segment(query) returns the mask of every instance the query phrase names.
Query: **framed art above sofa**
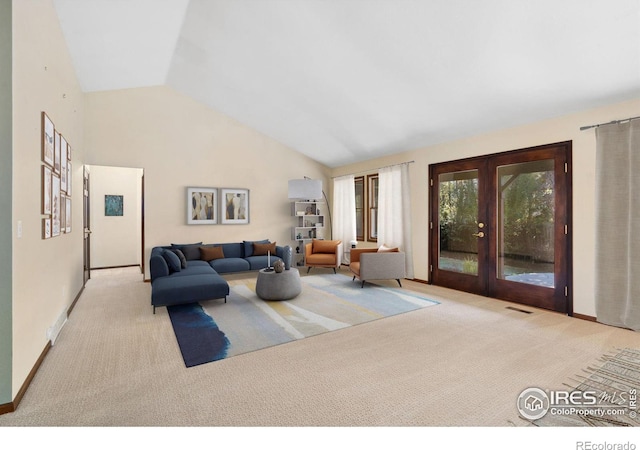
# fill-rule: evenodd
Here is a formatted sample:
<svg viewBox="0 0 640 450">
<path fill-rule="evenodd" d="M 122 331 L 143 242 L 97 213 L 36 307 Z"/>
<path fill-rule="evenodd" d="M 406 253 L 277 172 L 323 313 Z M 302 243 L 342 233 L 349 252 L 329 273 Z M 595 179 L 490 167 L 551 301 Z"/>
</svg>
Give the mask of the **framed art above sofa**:
<svg viewBox="0 0 640 450">
<path fill-rule="evenodd" d="M 189 187 L 187 190 L 187 224 L 218 224 L 218 188 L 209 188 Z"/>
<path fill-rule="evenodd" d="M 249 189 L 233 189 L 223 188 L 221 191 L 221 200 L 222 208 L 221 215 L 223 224 L 249 224 Z"/>
</svg>

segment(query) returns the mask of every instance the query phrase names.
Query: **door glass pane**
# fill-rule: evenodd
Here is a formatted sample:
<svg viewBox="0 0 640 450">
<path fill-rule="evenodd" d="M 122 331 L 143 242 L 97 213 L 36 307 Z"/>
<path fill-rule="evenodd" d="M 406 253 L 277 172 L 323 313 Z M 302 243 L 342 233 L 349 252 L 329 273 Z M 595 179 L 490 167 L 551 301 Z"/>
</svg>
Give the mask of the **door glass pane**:
<svg viewBox="0 0 640 450">
<path fill-rule="evenodd" d="M 497 271 L 498 278 L 518 282 L 554 288 L 554 227 L 555 207 L 554 160 L 541 160 L 498 167 L 498 184 Z"/>
<path fill-rule="evenodd" d="M 478 170 L 473 170 L 458 172 L 452 172 L 439 175 L 439 256 L 438 265 L 439 269 L 452 271 L 474 275 L 478 275 L 478 238 L 473 234 L 478 232 Z"/>
</svg>

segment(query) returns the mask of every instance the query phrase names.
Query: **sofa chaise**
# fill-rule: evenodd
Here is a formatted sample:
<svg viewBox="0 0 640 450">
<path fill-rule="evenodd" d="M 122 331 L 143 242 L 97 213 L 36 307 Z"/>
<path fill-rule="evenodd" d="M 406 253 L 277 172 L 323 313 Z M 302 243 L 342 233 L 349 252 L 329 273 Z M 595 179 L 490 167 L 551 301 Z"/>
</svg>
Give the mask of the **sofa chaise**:
<svg viewBox="0 0 640 450">
<path fill-rule="evenodd" d="M 281 259 L 287 269 L 291 265 L 291 246 L 279 246 L 266 240 L 231 243 L 207 244 L 200 243 L 184 244 L 172 244 L 168 246 L 158 246 L 153 248 L 150 255 L 151 301 L 154 313 L 157 306 L 165 306 L 197 302 L 212 299 L 226 299 L 230 291 L 228 282 L 219 274 L 258 270 L 269 266 Z"/>
</svg>

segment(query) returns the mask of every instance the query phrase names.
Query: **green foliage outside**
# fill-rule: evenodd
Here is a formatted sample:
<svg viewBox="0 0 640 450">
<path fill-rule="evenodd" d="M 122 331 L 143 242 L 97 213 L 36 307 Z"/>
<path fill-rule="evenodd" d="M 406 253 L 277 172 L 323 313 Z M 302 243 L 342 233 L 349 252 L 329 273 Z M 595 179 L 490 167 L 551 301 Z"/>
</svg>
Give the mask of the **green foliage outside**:
<svg viewBox="0 0 640 450">
<path fill-rule="evenodd" d="M 500 177 L 501 200 L 499 204 L 499 214 L 502 225 L 503 235 L 499 237 L 499 253 L 508 257 L 533 262 L 553 262 L 554 222 L 554 170 L 523 173 L 507 174 Z M 440 248 L 444 251 L 471 253 L 477 253 L 477 238 L 472 235 L 478 232 L 478 180 L 475 178 L 439 182 L 440 222 Z"/>
</svg>

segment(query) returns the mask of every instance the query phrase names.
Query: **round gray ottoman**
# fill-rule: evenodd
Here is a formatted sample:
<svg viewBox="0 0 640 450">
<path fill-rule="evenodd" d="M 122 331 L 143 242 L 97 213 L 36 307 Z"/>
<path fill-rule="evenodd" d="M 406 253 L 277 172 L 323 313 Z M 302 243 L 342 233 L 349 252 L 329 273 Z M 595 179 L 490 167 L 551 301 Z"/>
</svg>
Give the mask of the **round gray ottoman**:
<svg viewBox="0 0 640 450">
<path fill-rule="evenodd" d="M 290 268 L 289 270 L 285 270 L 280 273 L 278 273 L 273 270 L 261 269 L 258 274 L 256 285 L 256 293 L 262 300 L 286 300 L 294 298 L 301 293 L 302 288 L 298 269 L 294 268 Z"/>
</svg>

